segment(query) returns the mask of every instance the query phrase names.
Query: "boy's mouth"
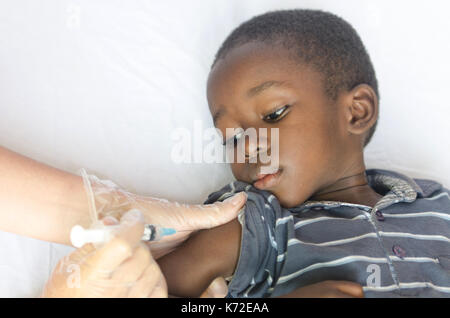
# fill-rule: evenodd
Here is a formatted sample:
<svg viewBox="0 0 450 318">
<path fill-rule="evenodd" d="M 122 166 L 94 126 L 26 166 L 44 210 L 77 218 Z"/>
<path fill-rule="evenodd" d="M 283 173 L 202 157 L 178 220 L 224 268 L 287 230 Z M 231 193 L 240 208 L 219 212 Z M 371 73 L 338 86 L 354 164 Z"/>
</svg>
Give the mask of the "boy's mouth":
<svg viewBox="0 0 450 318">
<path fill-rule="evenodd" d="M 253 182 L 253 186 L 261 190 L 264 190 L 273 187 L 277 184 L 278 184 L 280 179 L 280 175 L 281 175 L 283 170 L 282 169 L 278 169 L 275 173 L 269 174 L 263 174 L 259 173 L 256 178 L 257 179 Z"/>
</svg>

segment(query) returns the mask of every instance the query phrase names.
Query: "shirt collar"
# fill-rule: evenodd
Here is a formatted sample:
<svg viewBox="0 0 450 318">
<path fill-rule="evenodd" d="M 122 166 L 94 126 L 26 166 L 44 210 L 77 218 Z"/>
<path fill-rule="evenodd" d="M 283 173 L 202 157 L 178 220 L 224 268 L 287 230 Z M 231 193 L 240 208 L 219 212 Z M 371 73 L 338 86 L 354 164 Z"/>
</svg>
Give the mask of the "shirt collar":
<svg viewBox="0 0 450 318">
<path fill-rule="evenodd" d="M 383 196 L 376 204 L 373 208 L 379 210 L 393 204 L 401 202 L 414 202 L 418 196 L 423 196 L 423 192 L 421 188 L 412 178 L 397 172 L 380 169 L 369 169 L 365 172 L 369 184 L 375 191 Z M 296 213 L 305 209 L 315 207 L 335 207 L 346 206 L 363 207 L 368 208 L 364 205 L 335 201 L 309 201 L 309 200 L 295 208 Z"/>
</svg>

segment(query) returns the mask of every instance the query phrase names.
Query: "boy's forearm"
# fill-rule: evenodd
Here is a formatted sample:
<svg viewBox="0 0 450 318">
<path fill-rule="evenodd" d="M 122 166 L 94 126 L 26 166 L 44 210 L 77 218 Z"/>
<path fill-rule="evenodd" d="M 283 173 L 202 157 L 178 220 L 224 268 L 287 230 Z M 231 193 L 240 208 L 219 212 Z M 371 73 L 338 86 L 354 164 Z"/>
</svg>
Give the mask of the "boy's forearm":
<svg viewBox="0 0 450 318">
<path fill-rule="evenodd" d="M 78 224 L 89 227 L 90 222 L 87 197 L 84 190 L 82 178 L 80 177 L 46 165 L 0 147 L 0 230 L 58 243 L 70 245 L 69 234 L 73 225 Z"/>
</svg>

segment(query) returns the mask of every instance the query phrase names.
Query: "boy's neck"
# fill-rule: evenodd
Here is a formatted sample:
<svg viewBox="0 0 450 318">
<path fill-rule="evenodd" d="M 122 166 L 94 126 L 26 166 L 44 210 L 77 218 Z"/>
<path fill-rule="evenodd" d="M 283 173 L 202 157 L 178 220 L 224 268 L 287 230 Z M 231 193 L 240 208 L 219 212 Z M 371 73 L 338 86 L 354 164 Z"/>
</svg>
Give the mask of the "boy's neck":
<svg viewBox="0 0 450 318">
<path fill-rule="evenodd" d="M 374 191 L 369 185 L 365 173 L 365 169 L 364 171 L 341 178 L 331 185 L 319 191 L 309 198 L 309 200 L 318 201 L 335 201 L 366 205 L 367 206 L 373 207 L 383 196 Z"/>
</svg>

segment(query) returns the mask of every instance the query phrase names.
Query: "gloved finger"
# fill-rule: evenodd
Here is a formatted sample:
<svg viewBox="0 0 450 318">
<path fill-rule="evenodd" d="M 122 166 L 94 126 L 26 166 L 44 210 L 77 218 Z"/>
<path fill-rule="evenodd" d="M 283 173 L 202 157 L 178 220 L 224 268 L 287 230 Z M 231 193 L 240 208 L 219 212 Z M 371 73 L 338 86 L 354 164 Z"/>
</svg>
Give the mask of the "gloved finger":
<svg viewBox="0 0 450 318">
<path fill-rule="evenodd" d="M 114 238 L 100 248 L 85 261 L 88 267 L 95 268 L 99 273 L 112 272 L 127 259 L 131 257 L 136 246 L 140 243 L 144 230 L 144 219 L 141 213 L 137 210 L 133 210 L 126 213 L 121 219 L 120 226 L 116 233 Z"/>
<path fill-rule="evenodd" d="M 133 255 L 119 266 L 114 272 L 110 278 L 115 281 L 126 282 L 134 282 L 139 279 L 145 270 L 151 262 L 151 256 L 148 248 L 142 243 L 134 250 Z"/>
<path fill-rule="evenodd" d="M 60 272 L 65 270 L 68 266 L 75 265 L 80 266 L 80 265 L 85 263 L 88 258 L 95 254 L 96 250 L 95 246 L 91 243 L 87 243 L 82 246 L 83 247 L 78 248 L 72 252 L 68 255 L 64 256 L 59 262 L 56 268 L 54 268 Z"/>
<path fill-rule="evenodd" d="M 196 230 L 212 228 L 227 223 L 236 218 L 247 199 L 247 195 L 245 192 L 241 192 L 221 202 L 215 202 L 214 204 L 200 205 L 183 205 L 179 210 L 180 215 L 184 218 L 191 228 L 188 230 Z"/>
<path fill-rule="evenodd" d="M 73 288 L 79 286 L 81 282 L 81 274 L 84 273 L 79 271 L 80 265 L 87 256 L 95 252 L 95 247 L 91 244 L 86 244 L 80 248 L 73 251 L 69 254 L 65 256 L 59 261 L 45 285 L 42 292 L 41 297 L 75 297 L 79 288 Z"/>
<path fill-rule="evenodd" d="M 347 281 L 333 281 L 331 282 L 337 290 L 341 292 L 349 295 L 355 297 L 364 297 L 364 293 L 361 285 L 358 284 L 353 282 Z"/>
<path fill-rule="evenodd" d="M 111 216 L 107 216 L 105 217 L 101 220 L 104 225 L 108 226 L 115 225 L 119 224 L 119 222 L 115 217 Z"/>
<path fill-rule="evenodd" d="M 158 282 L 154 287 L 152 291 L 147 295 L 147 297 L 152 298 L 167 298 L 168 296 L 168 290 L 166 281 L 163 275 L 161 274 Z"/>
<path fill-rule="evenodd" d="M 150 263 L 145 269 L 142 275 L 130 289 L 128 296 L 131 297 L 147 297 L 151 295 L 155 297 L 167 297 L 167 286 L 163 275 L 157 263 L 152 259 L 151 259 Z"/>
<path fill-rule="evenodd" d="M 227 295 L 228 291 L 228 287 L 224 278 L 222 277 L 216 277 L 218 278 L 214 279 L 207 289 L 201 294 L 200 298 L 223 298 Z"/>
</svg>

